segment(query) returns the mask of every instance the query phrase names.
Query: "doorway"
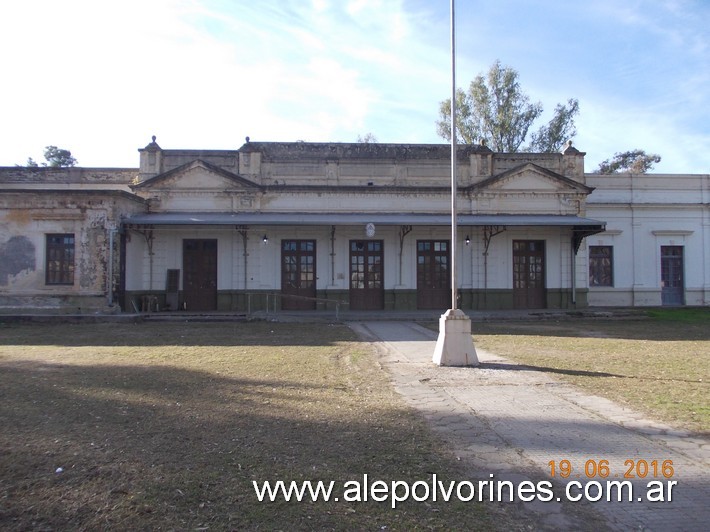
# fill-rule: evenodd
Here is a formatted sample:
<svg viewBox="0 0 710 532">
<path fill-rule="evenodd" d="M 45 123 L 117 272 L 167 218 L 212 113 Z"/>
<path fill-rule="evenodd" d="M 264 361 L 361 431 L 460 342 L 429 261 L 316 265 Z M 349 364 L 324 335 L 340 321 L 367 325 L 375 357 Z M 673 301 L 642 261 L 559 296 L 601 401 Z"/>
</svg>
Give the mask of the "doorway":
<svg viewBox="0 0 710 532">
<path fill-rule="evenodd" d="M 546 308 L 545 282 L 545 242 L 540 240 L 514 240 L 513 245 L 513 292 L 514 308 L 527 309 Z"/>
<path fill-rule="evenodd" d="M 380 310 L 384 308 L 384 263 L 383 241 L 379 240 L 350 240 L 350 309 L 355 310 Z"/>
<path fill-rule="evenodd" d="M 662 305 L 676 306 L 684 304 L 684 287 L 683 264 L 683 246 L 661 246 L 661 285 Z"/>
<path fill-rule="evenodd" d="M 186 310 L 193 311 L 212 311 L 217 310 L 217 256 L 218 247 L 216 239 L 184 239 L 183 244 L 183 269 L 184 273 L 183 286 L 183 299 Z"/>
<path fill-rule="evenodd" d="M 281 303 L 281 308 L 285 310 L 314 310 L 316 306 L 316 240 L 281 240 L 281 290 L 282 294 Z"/>
<path fill-rule="evenodd" d="M 417 240 L 417 309 L 448 309 L 451 302 L 451 281 L 449 267 L 450 262 L 449 253 L 449 241 L 429 240 Z"/>
</svg>

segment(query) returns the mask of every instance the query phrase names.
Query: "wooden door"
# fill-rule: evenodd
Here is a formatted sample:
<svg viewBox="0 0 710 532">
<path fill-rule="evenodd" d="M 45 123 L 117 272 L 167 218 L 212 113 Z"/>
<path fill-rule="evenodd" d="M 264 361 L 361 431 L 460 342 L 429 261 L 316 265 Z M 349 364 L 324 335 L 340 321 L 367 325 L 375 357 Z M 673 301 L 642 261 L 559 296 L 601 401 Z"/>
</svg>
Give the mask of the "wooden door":
<svg viewBox="0 0 710 532">
<path fill-rule="evenodd" d="M 683 246 L 661 246 L 661 271 L 662 305 L 684 305 L 684 300 Z"/>
<path fill-rule="evenodd" d="M 380 310 L 384 308 L 384 259 L 383 240 L 351 240 L 350 245 L 350 309 L 355 310 Z"/>
<path fill-rule="evenodd" d="M 448 309 L 451 304 L 451 279 L 449 267 L 450 262 L 449 247 L 449 241 L 419 240 L 417 244 L 417 308 L 422 309 Z"/>
<path fill-rule="evenodd" d="M 514 307 L 522 309 L 546 308 L 545 277 L 545 242 L 536 240 L 515 240 L 513 244 L 513 291 Z"/>
<path fill-rule="evenodd" d="M 212 311 L 217 309 L 217 239 L 184 239 L 183 244 L 183 298 L 186 310 L 191 311 Z"/>
<path fill-rule="evenodd" d="M 316 306 L 316 248 L 316 240 L 281 240 L 281 289 L 282 293 L 281 308 L 285 310 L 314 310 Z"/>
</svg>

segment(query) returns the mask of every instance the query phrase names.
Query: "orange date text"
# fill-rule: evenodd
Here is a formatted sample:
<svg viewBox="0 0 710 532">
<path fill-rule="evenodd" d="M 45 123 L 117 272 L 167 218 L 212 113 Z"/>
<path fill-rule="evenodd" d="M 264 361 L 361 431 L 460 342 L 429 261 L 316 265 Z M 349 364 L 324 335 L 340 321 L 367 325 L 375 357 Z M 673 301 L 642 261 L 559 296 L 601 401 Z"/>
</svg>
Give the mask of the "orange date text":
<svg viewBox="0 0 710 532">
<path fill-rule="evenodd" d="M 613 471 L 608 459 L 590 459 L 585 461 L 582 467 L 575 469 L 569 459 L 549 460 L 550 477 L 568 478 L 572 476 L 592 478 L 596 477 L 605 478 L 611 477 L 629 479 L 650 477 L 655 478 L 672 478 L 674 474 L 673 460 L 662 460 L 628 459 L 623 462 L 624 466 L 617 471 Z"/>
</svg>

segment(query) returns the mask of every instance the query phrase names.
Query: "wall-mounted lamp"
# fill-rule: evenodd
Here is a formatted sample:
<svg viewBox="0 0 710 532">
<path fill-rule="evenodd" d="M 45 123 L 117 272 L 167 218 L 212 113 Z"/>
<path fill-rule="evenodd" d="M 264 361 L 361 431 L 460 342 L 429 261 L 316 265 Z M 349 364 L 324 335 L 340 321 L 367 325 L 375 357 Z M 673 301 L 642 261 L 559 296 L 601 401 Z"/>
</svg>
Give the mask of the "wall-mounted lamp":
<svg viewBox="0 0 710 532">
<path fill-rule="evenodd" d="M 265 233 L 264 236 L 262 238 L 263 243 L 266 244 L 268 243 L 268 237 Z"/>
<path fill-rule="evenodd" d="M 468 246 L 470 243 L 470 239 L 469 235 L 466 235 L 465 240 L 465 244 Z"/>
</svg>

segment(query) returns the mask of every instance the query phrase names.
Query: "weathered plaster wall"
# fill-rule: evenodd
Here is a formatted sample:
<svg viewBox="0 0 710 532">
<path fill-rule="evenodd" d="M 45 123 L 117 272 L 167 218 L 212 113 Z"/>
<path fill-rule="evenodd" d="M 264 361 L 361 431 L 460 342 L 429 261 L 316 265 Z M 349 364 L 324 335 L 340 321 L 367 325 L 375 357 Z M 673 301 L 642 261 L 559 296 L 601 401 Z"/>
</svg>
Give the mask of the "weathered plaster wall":
<svg viewBox="0 0 710 532">
<path fill-rule="evenodd" d="M 7 286 L 11 277 L 14 278 L 19 274 L 36 270 L 36 250 L 32 241 L 25 236 L 16 236 L 10 236 L 6 242 L 0 242 L 0 286 Z"/>
<path fill-rule="evenodd" d="M 94 189 L 105 186 L 115 190 L 128 190 L 127 186 L 136 179 L 138 172 L 137 168 L 116 169 L 112 168 L 86 168 L 74 167 L 66 168 L 36 167 L 32 168 L 24 167 L 0 167 L 0 185 L 3 189 L 34 188 L 46 189 L 58 186 L 65 188 L 83 188 Z"/>
<path fill-rule="evenodd" d="M 689 305 L 710 305 L 710 175 L 635 175 L 625 174 L 606 176 L 587 174 L 587 183 L 596 188 L 586 201 L 588 217 L 607 220 L 607 231 L 588 238 L 587 245 L 613 245 L 614 261 L 614 287 L 589 287 L 589 300 L 591 305 L 619 305 L 652 306 L 661 305 L 661 246 L 683 246 L 685 303 Z"/>
<path fill-rule="evenodd" d="M 449 212 L 450 146 L 426 145 L 249 142 L 237 150 L 162 150 L 154 140 L 140 152 L 140 169 L 26 168 L 0 168 L 0 306 L 101 307 L 106 302 L 108 247 L 111 231 L 119 228 L 123 216 L 141 212 L 359 212 L 444 213 Z M 660 245 L 683 245 L 685 253 L 686 304 L 710 304 L 710 176 L 634 175 L 604 176 L 583 173 L 584 154 L 568 145 L 563 154 L 495 154 L 483 146 L 461 146 L 458 152 L 458 183 L 463 189 L 457 203 L 461 214 L 574 214 L 608 222 L 607 231 L 584 242 L 575 260 L 576 283 L 581 296 L 586 298 L 588 245 L 614 245 L 615 287 L 589 289 L 590 304 L 660 305 Z M 234 227 L 152 227 L 152 256 L 143 235 L 131 229 L 127 245 L 127 289 L 137 291 L 164 291 L 166 269 L 182 269 L 182 242 L 184 238 L 218 238 L 218 287 L 221 292 L 280 290 L 280 239 L 316 239 L 318 293 L 348 293 L 349 240 L 364 238 L 362 227 L 337 226 L 333 251 L 330 238 L 331 227 L 289 227 L 255 226 L 248 229 L 246 270 L 242 237 Z M 550 227 L 512 227 L 493 237 L 486 256 L 480 226 L 459 229 L 460 278 L 467 297 L 478 307 L 486 294 L 504 307 L 512 289 L 512 241 L 516 239 L 546 240 L 546 281 L 550 297 L 565 297 L 572 284 L 570 229 Z M 400 266 L 398 227 L 378 227 L 375 238 L 384 240 L 386 297 L 403 296 L 396 306 L 416 299 L 416 239 L 449 239 L 446 227 L 415 227 L 406 238 Z M 44 284 L 46 233 L 74 233 L 76 238 L 76 273 L 74 286 L 61 287 Z M 597 188 L 591 195 L 576 183 Z M 468 247 L 463 243 L 466 233 L 472 238 Z M 270 238 L 266 245 L 260 239 L 264 233 Z"/>
<path fill-rule="evenodd" d="M 444 186 L 450 182 L 450 146 L 443 144 L 416 145 L 412 144 L 316 143 L 297 142 L 293 143 L 248 142 L 238 150 L 163 150 L 154 141 L 141 151 L 140 181 L 200 159 L 228 171 L 245 177 L 261 185 L 299 185 L 366 186 L 371 183 L 381 186 Z M 467 145 L 457 149 L 459 185 L 466 186 L 531 161 L 538 165 L 580 182 L 584 181 L 583 166 L 584 154 L 572 148 L 567 149 L 564 154 L 494 154 L 487 147 Z"/>
<path fill-rule="evenodd" d="M 119 227 L 121 216 L 145 209 L 144 202 L 138 198 L 132 198 L 123 192 L 91 191 L 77 186 L 75 190 L 3 189 L 0 193 L 0 311 L 22 308 L 43 309 L 64 309 L 75 312 L 105 307 L 107 291 L 107 264 L 110 255 L 109 250 L 110 231 Z M 71 233 L 75 238 L 74 285 L 46 285 L 46 234 Z"/>
</svg>

